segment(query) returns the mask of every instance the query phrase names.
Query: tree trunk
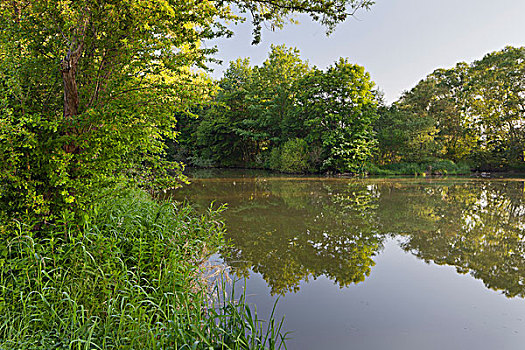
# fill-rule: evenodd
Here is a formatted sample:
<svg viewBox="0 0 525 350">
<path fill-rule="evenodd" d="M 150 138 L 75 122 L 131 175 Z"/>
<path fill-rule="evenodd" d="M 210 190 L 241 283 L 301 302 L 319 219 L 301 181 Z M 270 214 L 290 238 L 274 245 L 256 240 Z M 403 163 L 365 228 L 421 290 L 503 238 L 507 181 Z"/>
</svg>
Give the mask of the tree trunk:
<svg viewBox="0 0 525 350">
<path fill-rule="evenodd" d="M 65 119 L 71 119 L 78 114 L 79 101 L 76 77 L 78 62 L 82 52 L 83 45 L 82 44 L 73 52 L 69 51 L 67 55 L 62 62 L 61 66 L 64 88 L 64 96 L 63 115 Z"/>
<path fill-rule="evenodd" d="M 64 89 L 63 116 L 69 126 L 66 130 L 66 135 L 71 135 L 76 133 L 73 125 L 71 125 L 74 120 L 74 117 L 78 115 L 79 104 L 78 85 L 77 87 L 76 77 L 79 59 L 82 53 L 83 43 L 81 43 L 74 52 L 69 51 L 67 55 L 61 63 L 61 70 L 63 79 Z M 64 146 L 64 150 L 68 153 L 79 153 L 79 148 L 73 141 Z"/>
</svg>

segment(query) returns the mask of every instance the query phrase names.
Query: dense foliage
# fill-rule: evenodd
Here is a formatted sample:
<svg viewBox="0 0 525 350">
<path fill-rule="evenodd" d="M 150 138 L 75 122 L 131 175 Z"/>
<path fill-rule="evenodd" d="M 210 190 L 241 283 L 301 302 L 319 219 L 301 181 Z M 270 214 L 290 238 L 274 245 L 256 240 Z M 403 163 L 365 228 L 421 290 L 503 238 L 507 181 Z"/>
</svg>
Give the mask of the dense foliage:
<svg viewBox="0 0 525 350">
<path fill-rule="evenodd" d="M 317 149 L 321 158 L 317 160 L 316 169 L 343 172 L 361 173 L 375 151 L 376 142 L 373 131 L 373 124 L 377 116 L 377 94 L 373 90 L 374 84 L 362 66 L 350 64 L 347 60 L 341 59 L 324 72 L 316 69 L 299 84 L 298 113 L 305 120 L 301 128 L 304 136 L 313 149 Z"/>
<path fill-rule="evenodd" d="M 524 151 L 523 144 L 525 133 L 523 121 L 525 113 L 525 48 L 508 47 L 500 51 L 488 54 L 482 59 L 469 64 L 461 63 L 450 69 L 438 69 L 420 82 L 390 107 L 383 108 L 375 127 L 380 145 L 378 159 L 379 163 L 430 161 L 440 159 L 468 162 L 474 168 L 488 170 L 523 169 L 524 161 Z"/>
<path fill-rule="evenodd" d="M 0 8 L 0 78 L 1 123 L 0 128 L 0 171 L 2 207 L 15 215 L 33 212 L 47 220 L 61 216 L 60 212 L 71 207 L 83 209 L 97 189 L 123 176 L 145 183 L 155 180 L 158 185 L 170 186 L 175 182 L 166 177 L 166 169 L 177 169 L 177 164 L 167 164 L 159 159 L 164 147 L 163 139 L 174 136 L 170 126 L 175 122 L 174 114 L 202 96 L 205 83 L 187 68 L 194 64 L 201 64 L 208 52 L 198 48 L 199 41 L 217 35 L 212 30 L 216 16 L 228 16 L 227 12 L 206 2 L 136 1 L 33 1 L 3 2 Z"/>
<path fill-rule="evenodd" d="M 268 168 L 288 172 L 317 172 L 324 171 L 347 172 L 362 172 L 364 165 L 372 158 L 376 145 L 372 126 L 377 116 L 378 97 L 369 75 L 364 68 L 341 59 L 324 71 L 316 68 L 312 68 L 300 58 L 298 50 L 281 46 L 273 46 L 267 60 L 260 66 L 251 66 L 248 59 L 233 61 L 218 84 L 219 91 L 211 105 L 198 111 L 199 119 L 188 118 L 180 122 L 181 140 L 178 153 L 187 155 L 186 160 L 195 165 L 235 166 Z"/>
<path fill-rule="evenodd" d="M 312 67 L 300 58 L 298 50 L 274 45 L 262 66 L 252 66 L 247 58 L 232 62 L 221 80 L 217 82 L 217 91 L 211 103 L 194 111 L 198 118 L 187 117 L 179 120 L 180 144 L 172 150 L 175 158 L 197 166 L 249 167 L 273 169 L 284 172 L 339 172 L 383 174 L 449 174 L 468 173 L 470 169 L 489 170 L 524 169 L 524 164 L 525 63 L 525 48 L 507 48 L 487 55 L 482 59 L 469 64 L 461 63 L 450 69 L 437 69 L 390 106 L 385 106 L 364 68 L 341 59 L 325 70 Z M 305 147 L 297 147 L 302 141 Z"/>
</svg>

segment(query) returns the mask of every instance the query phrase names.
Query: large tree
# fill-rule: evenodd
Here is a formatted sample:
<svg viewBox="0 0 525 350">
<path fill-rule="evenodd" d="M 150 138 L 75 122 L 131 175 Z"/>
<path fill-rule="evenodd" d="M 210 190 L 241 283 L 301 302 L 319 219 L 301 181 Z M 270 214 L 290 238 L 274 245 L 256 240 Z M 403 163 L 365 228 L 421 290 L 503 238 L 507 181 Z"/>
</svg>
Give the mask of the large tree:
<svg viewBox="0 0 525 350">
<path fill-rule="evenodd" d="M 201 41 L 232 33 L 221 23 L 228 20 L 241 20 L 244 15 L 251 14 L 256 42 L 260 40 L 261 26 L 264 22 L 279 28 L 296 13 L 306 13 L 331 29 L 358 9 L 370 7 L 372 1 L 342 0 L 119 0 L 13 0 L 0 3 L 0 78 L 0 181 L 0 195 L 4 207 L 17 214 L 34 213 L 49 217 L 72 205 L 80 209 L 87 203 L 94 190 L 118 174 L 132 175 L 146 185 L 154 178 L 160 179 L 166 166 L 177 167 L 159 162 L 159 156 L 164 150 L 164 138 L 174 137 L 172 127 L 176 113 L 185 110 L 203 95 L 192 68 L 202 66 L 215 50 L 200 46 Z M 167 181 L 164 186 L 173 185 L 173 181 Z M 233 15 L 233 6 L 239 15 Z"/>
<path fill-rule="evenodd" d="M 308 65 L 299 56 L 299 50 L 282 46 L 272 46 L 267 59 L 259 66 L 251 66 L 248 59 L 240 59 L 231 62 L 223 77 L 218 83 L 219 91 L 210 107 L 202 113 L 195 137 L 199 149 L 195 150 L 200 156 L 191 159 L 195 164 L 195 158 L 209 159 L 216 165 L 226 166 L 255 164 L 261 167 L 264 157 L 270 149 L 280 146 L 304 127 L 301 123 L 297 123 L 293 96 L 297 95 L 296 84 L 308 71 Z"/>
<path fill-rule="evenodd" d="M 199 165 L 199 162 L 207 161 L 220 166 L 235 166 L 251 160 L 257 144 L 251 137 L 251 133 L 245 128 L 244 121 L 248 118 L 249 110 L 248 96 L 252 93 L 253 69 L 250 65 L 249 59 L 239 59 L 231 62 L 223 77 L 218 83 L 219 91 L 214 100 L 207 109 L 202 112 L 198 121 L 195 134 L 189 137 L 196 146 L 193 150 L 193 156 L 191 160 L 194 165 Z"/>
<path fill-rule="evenodd" d="M 482 59 L 471 64 L 468 93 L 470 112 L 476 122 L 474 126 L 482 136 L 479 141 L 478 153 L 480 157 L 479 161 L 493 167 L 497 165 L 511 165 L 522 164 L 525 158 L 523 143 L 525 142 L 525 47 L 518 48 L 508 47 L 500 51 L 488 54 Z"/>
<path fill-rule="evenodd" d="M 478 167 L 491 169 L 512 166 L 522 166 L 524 158 L 524 143 L 525 83 L 525 48 L 508 47 L 500 51 L 488 54 L 482 59 L 469 64 L 461 62 L 451 69 L 437 69 L 400 98 L 391 109 L 385 109 L 376 126 L 379 134 L 383 161 L 392 160 L 419 161 L 439 157 L 455 161 L 470 160 Z"/>
<path fill-rule="evenodd" d="M 297 131 L 303 125 L 297 125 L 294 119 L 294 100 L 296 93 L 296 82 L 304 76 L 309 70 L 308 64 L 299 57 L 299 50 L 282 46 L 272 46 L 268 58 L 261 66 L 256 68 L 251 99 L 251 109 L 253 120 L 246 122 L 254 126 L 259 139 L 266 141 L 267 147 L 278 146 L 286 142 L 288 138 L 295 136 Z"/>
<path fill-rule="evenodd" d="M 299 88 L 301 92 L 298 97 L 298 112 L 304 119 L 304 129 L 309 131 L 305 137 L 313 149 L 318 148 L 322 151 L 320 168 L 324 170 L 334 170 L 340 172 L 362 172 L 365 165 L 371 159 L 376 147 L 376 140 L 374 135 L 373 124 L 377 116 L 378 95 L 374 90 L 375 85 L 364 67 L 349 63 L 346 59 L 341 59 L 324 71 L 315 69 L 303 79 Z"/>
</svg>

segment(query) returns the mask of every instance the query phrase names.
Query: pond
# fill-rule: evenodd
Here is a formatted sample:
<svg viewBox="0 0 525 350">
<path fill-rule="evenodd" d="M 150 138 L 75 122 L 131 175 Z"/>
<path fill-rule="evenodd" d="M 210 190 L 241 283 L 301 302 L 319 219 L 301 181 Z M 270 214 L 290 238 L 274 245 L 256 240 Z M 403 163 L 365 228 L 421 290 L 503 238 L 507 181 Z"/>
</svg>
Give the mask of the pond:
<svg viewBox="0 0 525 350">
<path fill-rule="evenodd" d="M 212 203 L 228 203 L 228 208 L 223 214 L 230 246 L 219 253 L 237 276 L 247 278 L 246 286 L 250 301 L 257 305 L 259 315 L 268 315 L 276 299 L 278 316 L 285 316 L 284 329 L 290 331 L 287 349 L 524 349 L 525 340 L 525 179 L 432 178 L 360 179 L 329 177 L 303 177 L 244 171 L 199 171 L 192 173 L 192 184 L 173 192 L 175 199 L 189 201 L 204 209 Z"/>
</svg>

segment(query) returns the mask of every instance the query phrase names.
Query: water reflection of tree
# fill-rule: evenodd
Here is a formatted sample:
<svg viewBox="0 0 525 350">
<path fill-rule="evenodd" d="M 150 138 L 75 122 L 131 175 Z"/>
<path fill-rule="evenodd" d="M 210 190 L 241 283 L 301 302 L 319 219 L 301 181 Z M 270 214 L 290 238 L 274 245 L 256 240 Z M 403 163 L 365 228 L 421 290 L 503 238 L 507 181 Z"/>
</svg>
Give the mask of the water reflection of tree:
<svg viewBox="0 0 525 350">
<path fill-rule="evenodd" d="M 269 195 L 256 205 L 248 204 L 253 195 L 248 195 L 229 212 L 226 219 L 230 223 L 228 236 L 234 243 L 227 253 L 227 262 L 242 274 L 248 274 L 250 269 L 261 274 L 271 288 L 272 293 L 283 294 L 290 291 L 298 291 L 300 282 L 323 275 L 333 280 L 341 287 L 362 281 L 369 275 L 373 262 L 372 258 L 381 246 L 381 239 L 373 228 L 372 212 L 367 206 L 372 201 L 363 199 L 371 196 L 365 186 L 360 185 L 348 186 L 343 194 L 320 182 L 280 181 L 271 181 L 260 185 Z M 254 193 L 261 192 L 260 188 L 254 189 Z M 352 199 L 356 205 L 351 205 Z"/>
<path fill-rule="evenodd" d="M 300 282 L 324 275 L 336 282 L 341 287 L 362 281 L 368 276 L 374 263 L 372 258 L 381 247 L 382 239 L 378 233 L 374 212 L 378 194 L 359 181 L 342 186 L 331 186 L 319 181 L 285 181 L 266 179 L 253 179 L 248 181 L 223 180 L 215 185 L 210 182 L 195 186 L 192 198 L 216 197 L 229 202 L 230 209 L 224 214 L 228 227 L 228 238 L 232 244 L 223 252 L 228 264 L 232 266 L 239 275 L 248 275 L 251 270 L 260 273 L 270 286 L 273 294 L 282 294 L 299 289 Z"/>
<path fill-rule="evenodd" d="M 386 209 L 380 213 L 383 227 L 395 228 L 390 232 L 402 233 L 406 238 L 402 246 L 405 250 L 426 261 L 432 261 L 437 264 L 455 266 L 459 273 L 469 273 L 474 277 L 482 280 L 487 287 L 499 291 L 510 297 L 519 296 L 525 298 L 525 209 L 522 182 L 479 182 L 475 181 L 460 184 L 442 185 L 422 185 L 410 190 L 403 188 L 394 190 L 400 192 L 390 196 L 382 195 L 380 207 Z M 388 208 L 394 208 L 408 218 L 401 229 L 399 222 L 388 214 Z M 382 194 L 388 189 L 384 188 Z"/>
<path fill-rule="evenodd" d="M 354 180 L 349 182 L 264 179 L 223 179 L 194 184 L 191 197 L 206 207 L 212 198 L 229 203 L 230 209 L 224 213 L 232 246 L 223 252 L 227 262 L 241 275 L 248 275 L 251 269 L 261 274 L 270 286 L 273 294 L 298 290 L 301 281 L 325 275 L 342 287 L 363 281 L 374 265 L 373 258 L 380 250 L 385 236 L 402 236 L 402 248 L 423 260 L 437 264 L 455 266 L 459 273 L 469 273 L 474 277 L 482 280 L 488 288 L 501 291 L 506 295 L 525 297 L 525 203 L 523 182 L 454 180 L 446 181 L 388 181 Z"/>
</svg>

